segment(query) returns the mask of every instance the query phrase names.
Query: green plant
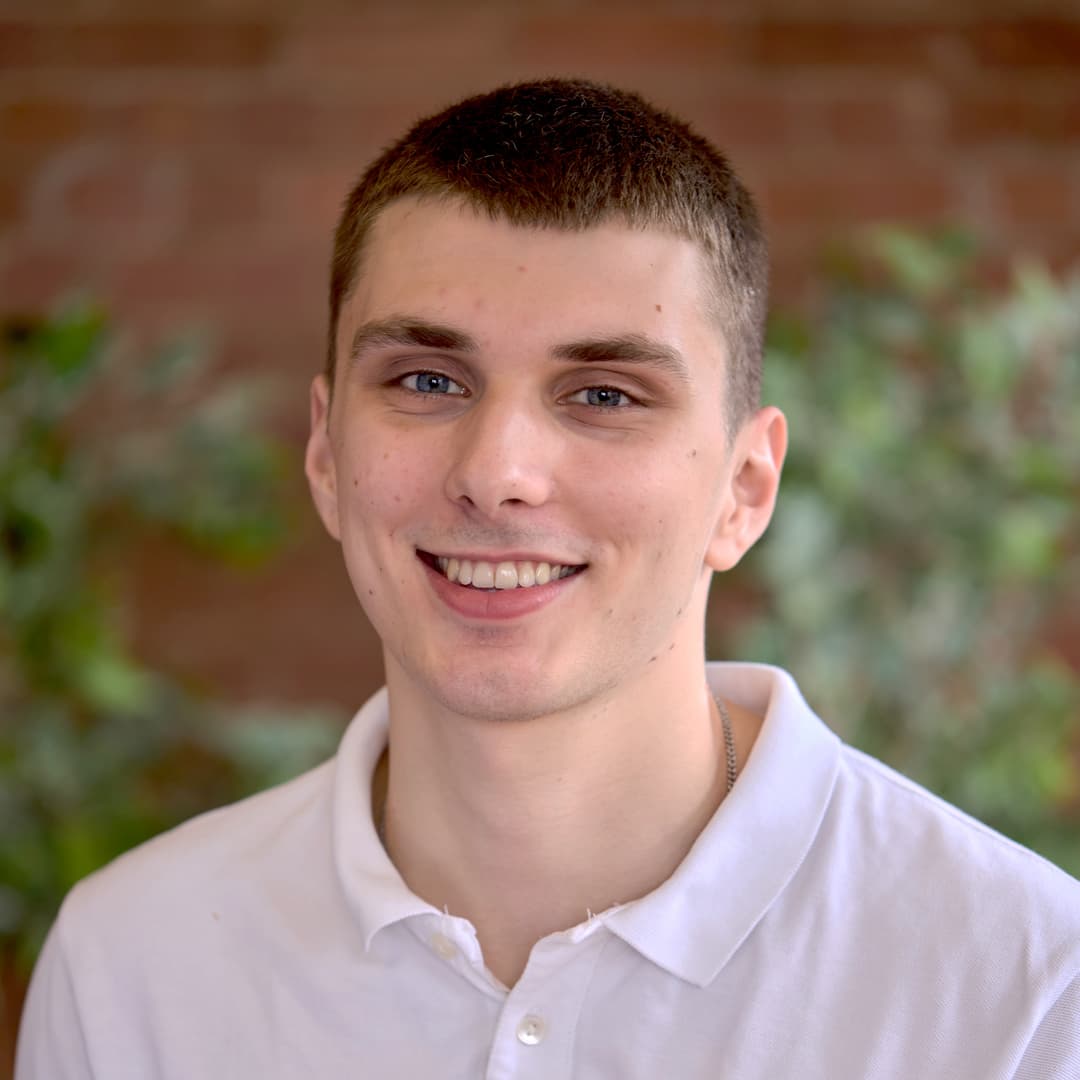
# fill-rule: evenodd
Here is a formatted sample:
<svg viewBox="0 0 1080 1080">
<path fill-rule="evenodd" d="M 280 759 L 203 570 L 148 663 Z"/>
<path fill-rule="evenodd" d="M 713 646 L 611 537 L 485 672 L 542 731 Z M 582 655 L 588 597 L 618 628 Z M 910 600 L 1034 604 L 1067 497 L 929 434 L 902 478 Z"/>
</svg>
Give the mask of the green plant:
<svg viewBox="0 0 1080 1080">
<path fill-rule="evenodd" d="M 775 319 L 766 357 L 766 397 L 789 414 L 792 441 L 775 522 L 739 579 L 761 599 L 757 614 L 740 626 L 727 622 L 718 596 L 710 622 L 725 651 L 783 664 L 796 673 L 810 701 L 844 736 L 1001 830 L 1080 874 L 1080 680 L 1055 650 L 1049 626 L 1080 600 L 1080 276 L 1060 283 L 1038 267 L 1021 265 L 1005 288 L 981 283 L 972 247 L 955 236 L 923 237 L 894 229 L 869 231 L 855 255 L 834 263 L 823 310 L 814 321 Z"/>
<path fill-rule="evenodd" d="M 326 713 L 263 707 L 230 708 L 207 700 L 136 658 L 124 616 L 125 561 L 146 534 L 166 531 L 214 557 L 243 564 L 269 555 L 284 537 L 277 449 L 254 430 L 263 402 L 252 383 L 221 383 L 208 392 L 200 349 L 171 346 L 146 359 L 117 347 L 100 312 L 80 308 L 46 319 L 8 320 L 0 326 L 0 879 L 0 950 L 26 971 L 63 896 L 75 881 L 133 845 L 195 813 L 286 777 L 331 752 L 338 725 Z"/>
</svg>

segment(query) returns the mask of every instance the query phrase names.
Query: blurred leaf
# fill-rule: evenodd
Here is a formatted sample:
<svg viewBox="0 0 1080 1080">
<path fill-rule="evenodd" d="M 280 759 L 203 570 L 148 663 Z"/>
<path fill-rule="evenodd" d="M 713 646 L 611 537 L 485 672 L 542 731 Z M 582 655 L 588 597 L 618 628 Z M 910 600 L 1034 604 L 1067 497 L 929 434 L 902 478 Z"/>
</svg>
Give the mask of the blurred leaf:
<svg viewBox="0 0 1080 1080">
<path fill-rule="evenodd" d="M 285 537 L 286 517 L 279 497 L 283 452 L 258 432 L 269 400 L 266 384 L 207 381 L 207 363 L 192 340 L 164 347 L 146 361 L 119 348 L 101 311 L 86 306 L 43 317 L 20 318 L 0 327 L 0 750 L 0 946 L 29 965 L 65 892 L 80 878 L 128 848 L 191 815 L 292 775 L 329 753 L 342 721 L 327 711 L 224 706 L 205 700 L 137 661 L 126 632 L 128 620 L 117 587 L 142 537 L 165 527 L 217 560 L 244 561 L 270 554 Z"/>
<path fill-rule="evenodd" d="M 1042 267 L 1023 263 L 1006 287 L 979 286 L 974 245 L 955 234 L 926 235 L 895 228 L 871 229 L 857 248 L 831 260 L 833 273 L 818 319 L 778 317 L 767 338 L 764 395 L 787 412 L 792 438 L 776 515 L 759 549 L 743 561 L 736 578 L 761 604 L 757 615 L 741 622 L 711 620 L 724 652 L 782 664 L 797 673 L 808 699 L 843 735 L 1000 829 L 1080 874 L 1080 678 L 1052 656 L 1049 626 L 1080 604 L 1080 275 L 1058 281 Z"/>
</svg>

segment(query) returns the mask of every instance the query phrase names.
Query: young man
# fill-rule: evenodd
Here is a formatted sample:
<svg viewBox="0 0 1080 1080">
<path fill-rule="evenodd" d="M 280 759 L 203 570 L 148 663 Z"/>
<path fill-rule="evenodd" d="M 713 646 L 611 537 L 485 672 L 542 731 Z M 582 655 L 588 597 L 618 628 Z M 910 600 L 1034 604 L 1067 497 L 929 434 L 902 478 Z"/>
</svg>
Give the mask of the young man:
<svg viewBox="0 0 1080 1080">
<path fill-rule="evenodd" d="M 341 546 L 353 587 L 383 642 L 387 687 L 358 713 L 333 761 L 283 787 L 196 820 L 132 853 L 80 885 L 67 900 L 35 975 L 22 1035 L 19 1078 L 534 1077 L 1047 1080 L 1080 1076 L 1080 884 L 841 743 L 809 711 L 788 674 L 752 665 L 704 663 L 703 624 L 710 577 L 733 566 L 768 525 L 787 441 L 783 415 L 757 403 L 767 273 L 765 247 L 753 202 L 716 149 L 634 95 L 579 82 L 552 81 L 501 89 L 422 122 L 369 169 L 349 198 L 337 232 L 332 274 L 329 366 L 313 384 L 307 470 L 318 514 Z"/>
</svg>

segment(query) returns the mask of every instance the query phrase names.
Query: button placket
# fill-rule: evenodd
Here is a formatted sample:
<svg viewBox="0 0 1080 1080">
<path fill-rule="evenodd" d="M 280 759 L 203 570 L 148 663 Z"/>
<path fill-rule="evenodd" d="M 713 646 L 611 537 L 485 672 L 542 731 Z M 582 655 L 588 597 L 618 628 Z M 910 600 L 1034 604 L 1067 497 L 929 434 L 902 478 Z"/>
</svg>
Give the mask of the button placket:
<svg viewBox="0 0 1080 1080">
<path fill-rule="evenodd" d="M 608 934 L 588 934 L 578 941 L 566 933 L 548 937 L 535 945 L 524 971 L 508 995 L 496 1030 L 485 1078 L 489 1080 L 567 1080 L 573 1073 L 573 1049 L 582 1002 L 588 990 L 596 962 Z"/>
</svg>

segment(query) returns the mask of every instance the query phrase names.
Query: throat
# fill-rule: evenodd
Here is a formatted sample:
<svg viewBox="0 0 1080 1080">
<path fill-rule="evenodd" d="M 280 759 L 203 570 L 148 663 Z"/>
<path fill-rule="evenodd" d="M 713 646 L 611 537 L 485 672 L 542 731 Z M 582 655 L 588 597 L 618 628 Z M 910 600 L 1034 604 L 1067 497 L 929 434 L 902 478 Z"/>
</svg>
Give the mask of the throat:
<svg viewBox="0 0 1080 1080">
<path fill-rule="evenodd" d="M 506 985 L 512 985 L 524 967 L 533 944 L 548 935 L 570 929 L 598 913 L 642 897 L 666 881 L 684 859 L 728 791 L 728 760 L 723 722 L 719 716 L 699 760 L 707 767 L 670 776 L 645 773 L 646 784 L 632 784 L 628 776 L 535 776 L 515 785 L 513 792 L 499 791 L 475 779 L 470 788 L 438 792 L 425 785 L 414 801 L 408 779 L 398 788 L 399 758 L 384 754 L 373 776 L 372 793 L 374 820 L 385 820 L 384 844 L 410 890 L 434 907 L 469 920 L 475 928 L 490 970 Z"/>
</svg>

